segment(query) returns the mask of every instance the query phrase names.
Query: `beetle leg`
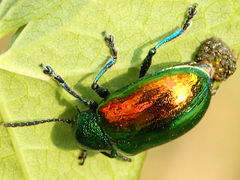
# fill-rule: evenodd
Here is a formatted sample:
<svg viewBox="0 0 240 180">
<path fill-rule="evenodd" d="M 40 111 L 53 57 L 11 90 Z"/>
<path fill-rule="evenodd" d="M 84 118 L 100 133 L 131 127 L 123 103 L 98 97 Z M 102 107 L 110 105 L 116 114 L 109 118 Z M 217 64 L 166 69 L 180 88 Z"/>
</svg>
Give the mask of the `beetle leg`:
<svg viewBox="0 0 240 180">
<path fill-rule="evenodd" d="M 71 89 L 67 83 L 65 82 L 63 78 L 55 73 L 51 66 L 46 66 L 42 64 L 41 65 L 42 69 L 43 67 L 43 72 L 53 78 L 53 80 L 54 80 L 59 84 L 70 94 L 76 98 L 81 101 L 86 105 L 90 107 L 92 109 L 96 109 L 98 105 L 96 102 L 89 100 L 83 98 L 83 97 L 78 95 L 75 91 Z"/>
<path fill-rule="evenodd" d="M 139 78 L 144 77 L 150 67 L 152 62 L 152 58 L 156 53 L 158 48 L 162 45 L 178 37 L 182 34 L 189 28 L 191 24 L 191 20 L 197 12 L 196 8 L 197 4 L 195 4 L 188 8 L 187 16 L 181 28 L 176 31 L 161 41 L 157 43 L 154 47 L 150 49 L 147 55 L 143 61 L 141 67 L 139 75 Z"/>
<path fill-rule="evenodd" d="M 78 158 L 80 161 L 79 165 L 84 165 L 85 159 L 86 161 L 87 155 L 88 155 L 87 150 L 83 150 Z"/>
<path fill-rule="evenodd" d="M 129 158 L 119 153 L 116 154 L 117 156 L 118 157 L 125 161 L 131 162 L 131 158 Z"/>
<path fill-rule="evenodd" d="M 117 57 L 118 52 L 115 46 L 115 40 L 113 35 L 110 35 L 105 32 L 104 33 L 104 39 L 106 43 L 110 50 L 111 56 L 112 56 L 107 62 L 105 65 L 100 71 L 96 77 L 91 87 L 99 96 L 104 98 L 105 97 L 109 95 L 110 93 L 108 89 L 104 87 L 100 87 L 97 82 L 99 82 L 98 81 L 104 73 L 116 63 Z"/>
<path fill-rule="evenodd" d="M 114 150 L 112 150 L 111 153 L 103 152 L 101 152 L 101 153 L 110 158 L 120 158 L 125 161 L 131 162 L 131 158 L 129 158 L 119 153 L 118 153 Z"/>
</svg>

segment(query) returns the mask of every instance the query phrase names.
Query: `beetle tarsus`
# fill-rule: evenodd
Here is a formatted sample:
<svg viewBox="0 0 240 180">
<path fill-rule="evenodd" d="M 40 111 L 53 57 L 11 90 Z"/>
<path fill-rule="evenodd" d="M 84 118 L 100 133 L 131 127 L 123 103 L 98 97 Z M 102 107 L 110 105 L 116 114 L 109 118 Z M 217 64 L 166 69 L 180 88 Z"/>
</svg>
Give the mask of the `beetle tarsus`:
<svg viewBox="0 0 240 180">
<path fill-rule="evenodd" d="M 117 59 L 117 55 L 118 53 L 117 49 L 115 45 L 115 39 L 113 35 L 109 34 L 106 32 L 104 32 L 104 41 L 105 41 L 107 46 L 109 47 L 111 54 L 114 59 Z"/>
<path fill-rule="evenodd" d="M 183 24 L 182 28 L 184 31 L 189 28 L 191 24 L 190 20 L 196 15 L 197 11 L 197 5 L 199 4 L 196 3 L 194 4 L 190 7 L 188 8 L 187 17 L 184 24 Z"/>
<path fill-rule="evenodd" d="M 130 159 L 132 158 L 129 158 L 119 153 L 117 153 L 117 157 L 118 157 L 123 160 L 129 162 L 133 161 Z"/>
<path fill-rule="evenodd" d="M 78 159 L 80 160 L 79 165 L 82 165 L 80 166 L 84 165 L 86 159 L 88 154 L 87 151 L 88 150 L 83 150 L 79 156 Z"/>
<path fill-rule="evenodd" d="M 116 150 L 112 150 L 111 153 L 103 152 L 101 152 L 101 153 L 110 158 L 119 158 L 125 161 L 130 162 L 131 162 L 131 158 L 129 158 L 121 154 L 116 152 Z"/>
</svg>

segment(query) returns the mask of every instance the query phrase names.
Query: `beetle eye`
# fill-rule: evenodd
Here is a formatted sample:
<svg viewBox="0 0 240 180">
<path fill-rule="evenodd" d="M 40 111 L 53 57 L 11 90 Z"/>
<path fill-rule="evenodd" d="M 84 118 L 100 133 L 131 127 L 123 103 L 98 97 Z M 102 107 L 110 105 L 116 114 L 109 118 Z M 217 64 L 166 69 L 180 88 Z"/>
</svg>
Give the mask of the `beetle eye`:
<svg viewBox="0 0 240 180">
<path fill-rule="evenodd" d="M 196 58 L 196 62 L 201 63 L 209 63 L 214 67 L 215 73 L 213 77 L 213 79 L 217 81 L 221 81 L 225 80 L 236 71 L 236 62 L 237 58 L 233 55 L 232 51 L 221 39 L 217 38 L 210 38 L 203 42 L 198 53 Z"/>
</svg>

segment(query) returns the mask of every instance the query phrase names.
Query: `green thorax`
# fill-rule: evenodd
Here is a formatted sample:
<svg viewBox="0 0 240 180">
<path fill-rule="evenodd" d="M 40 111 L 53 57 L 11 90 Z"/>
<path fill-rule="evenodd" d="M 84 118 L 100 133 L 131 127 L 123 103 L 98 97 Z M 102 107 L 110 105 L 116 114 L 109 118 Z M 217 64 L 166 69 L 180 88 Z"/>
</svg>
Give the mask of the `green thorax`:
<svg viewBox="0 0 240 180">
<path fill-rule="evenodd" d="M 80 144 L 81 148 L 85 149 L 85 150 L 89 149 L 94 150 L 98 150 L 98 151 L 102 150 L 104 151 L 113 149 L 110 143 L 108 138 L 97 123 L 99 116 L 98 116 L 94 113 L 90 111 L 85 111 L 87 112 L 82 112 L 77 115 L 74 119 L 73 128 L 73 132 L 77 140 Z"/>
</svg>

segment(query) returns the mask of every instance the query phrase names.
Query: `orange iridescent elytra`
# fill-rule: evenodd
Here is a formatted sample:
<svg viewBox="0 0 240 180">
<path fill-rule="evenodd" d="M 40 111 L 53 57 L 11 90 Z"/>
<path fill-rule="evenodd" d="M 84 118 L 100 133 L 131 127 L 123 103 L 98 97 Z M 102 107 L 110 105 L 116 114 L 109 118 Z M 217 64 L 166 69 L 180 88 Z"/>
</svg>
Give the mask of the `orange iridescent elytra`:
<svg viewBox="0 0 240 180">
<path fill-rule="evenodd" d="M 115 98 L 106 103 L 99 111 L 101 115 L 110 123 L 116 123 L 121 126 L 128 125 L 137 125 L 146 124 L 147 121 L 170 119 L 178 113 L 194 96 L 198 89 L 198 77 L 194 74 L 189 74 L 180 74 L 172 76 L 168 76 L 160 78 L 153 81 L 144 83 L 134 91 L 134 93 L 124 97 L 119 98 Z"/>
</svg>

